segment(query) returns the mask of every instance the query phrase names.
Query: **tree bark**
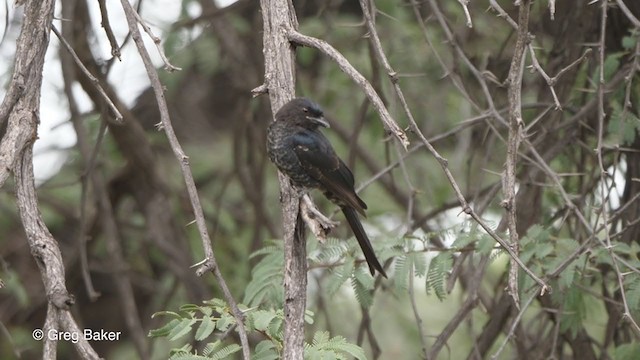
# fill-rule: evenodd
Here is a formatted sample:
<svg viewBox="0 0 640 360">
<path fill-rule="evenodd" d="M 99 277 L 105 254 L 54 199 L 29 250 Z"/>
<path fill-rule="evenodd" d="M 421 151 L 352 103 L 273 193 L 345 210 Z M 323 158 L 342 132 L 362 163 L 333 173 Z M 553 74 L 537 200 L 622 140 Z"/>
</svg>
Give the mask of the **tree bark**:
<svg viewBox="0 0 640 360">
<path fill-rule="evenodd" d="M 291 186 L 287 177 L 279 173 L 283 219 L 285 254 L 284 285 L 285 297 L 284 311 L 285 315 L 283 359 L 288 360 L 296 360 L 303 359 L 304 349 L 304 319 L 306 304 L 307 270 L 306 255 L 306 242 L 304 234 L 304 222 L 300 220 L 300 193 Z M 298 24 L 292 3 L 288 0 L 279 0 L 273 1 L 261 0 L 261 5 L 263 16 L 263 51 L 265 59 L 265 77 L 263 90 L 268 92 L 273 113 L 288 101 L 295 96 L 295 67 L 294 50 L 286 36 L 287 30 L 297 28 Z"/>
</svg>

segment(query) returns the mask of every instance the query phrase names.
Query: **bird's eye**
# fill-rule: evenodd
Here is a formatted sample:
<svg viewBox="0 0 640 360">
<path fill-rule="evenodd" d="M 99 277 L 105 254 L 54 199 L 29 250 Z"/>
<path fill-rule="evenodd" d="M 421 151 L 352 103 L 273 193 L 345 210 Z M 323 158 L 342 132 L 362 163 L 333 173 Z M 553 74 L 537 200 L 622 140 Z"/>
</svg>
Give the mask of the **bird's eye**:
<svg viewBox="0 0 640 360">
<path fill-rule="evenodd" d="M 305 107 L 306 108 L 301 109 L 304 111 L 302 112 L 308 113 L 309 111 L 309 109 Z"/>
</svg>

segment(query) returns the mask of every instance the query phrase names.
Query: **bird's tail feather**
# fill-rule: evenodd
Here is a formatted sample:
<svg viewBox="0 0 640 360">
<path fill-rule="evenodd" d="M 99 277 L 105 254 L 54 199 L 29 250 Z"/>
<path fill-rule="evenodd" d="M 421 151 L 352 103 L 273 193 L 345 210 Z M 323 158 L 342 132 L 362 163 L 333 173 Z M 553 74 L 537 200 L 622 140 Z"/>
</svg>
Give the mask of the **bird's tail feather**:
<svg viewBox="0 0 640 360">
<path fill-rule="evenodd" d="M 376 269 L 383 277 L 388 278 L 382 266 L 379 262 L 375 254 L 367 235 L 363 228 L 356 211 L 351 207 L 346 206 L 342 207 L 342 211 L 354 234 L 362 250 L 369 267 L 371 274 L 375 275 Z"/>
</svg>

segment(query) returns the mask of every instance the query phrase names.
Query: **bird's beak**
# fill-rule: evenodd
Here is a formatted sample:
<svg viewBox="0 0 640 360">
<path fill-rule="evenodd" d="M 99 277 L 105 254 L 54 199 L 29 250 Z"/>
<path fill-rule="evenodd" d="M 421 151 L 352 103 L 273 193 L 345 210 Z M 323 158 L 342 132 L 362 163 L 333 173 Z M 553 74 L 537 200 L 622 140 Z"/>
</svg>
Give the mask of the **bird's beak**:
<svg viewBox="0 0 640 360">
<path fill-rule="evenodd" d="M 311 116 L 307 116 L 306 118 L 319 126 L 330 128 L 330 124 L 322 116 L 318 117 Z"/>
</svg>

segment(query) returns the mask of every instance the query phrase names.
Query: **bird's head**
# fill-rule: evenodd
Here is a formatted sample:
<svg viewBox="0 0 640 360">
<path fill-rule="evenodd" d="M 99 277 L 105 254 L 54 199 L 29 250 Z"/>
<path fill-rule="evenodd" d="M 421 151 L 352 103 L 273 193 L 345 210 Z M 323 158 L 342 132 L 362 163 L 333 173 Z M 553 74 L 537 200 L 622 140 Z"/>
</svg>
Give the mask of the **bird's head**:
<svg viewBox="0 0 640 360">
<path fill-rule="evenodd" d="M 296 125 L 311 129 L 315 129 L 320 126 L 329 128 L 330 126 L 324 117 L 323 111 L 318 104 L 306 98 L 295 98 L 281 107 L 276 114 L 276 121 L 285 121 L 290 122 Z"/>
</svg>

